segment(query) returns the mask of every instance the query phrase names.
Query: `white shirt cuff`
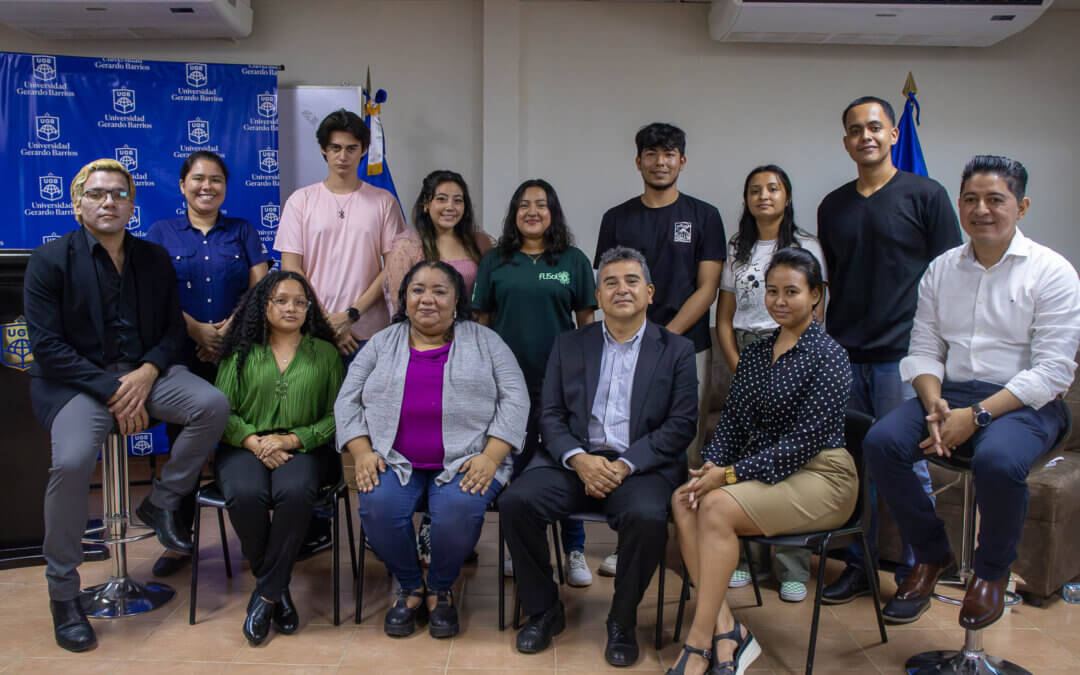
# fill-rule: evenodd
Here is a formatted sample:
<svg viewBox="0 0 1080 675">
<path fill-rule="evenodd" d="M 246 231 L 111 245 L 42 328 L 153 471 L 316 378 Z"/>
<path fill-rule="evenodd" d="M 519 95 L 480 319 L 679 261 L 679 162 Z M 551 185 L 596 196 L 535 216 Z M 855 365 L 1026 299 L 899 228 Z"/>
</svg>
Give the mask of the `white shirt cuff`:
<svg viewBox="0 0 1080 675">
<path fill-rule="evenodd" d="M 572 466 L 567 463 L 569 459 L 576 455 L 585 453 L 584 449 L 580 447 L 569 450 L 562 455 L 561 461 L 564 467 L 570 470 L 574 470 Z"/>
<path fill-rule="evenodd" d="M 937 360 L 930 357 L 915 355 L 909 355 L 901 360 L 899 366 L 899 370 L 902 381 L 906 382 L 910 382 L 920 375 L 927 374 L 936 376 L 940 381 L 944 382 L 945 368 L 944 364 Z"/>
</svg>

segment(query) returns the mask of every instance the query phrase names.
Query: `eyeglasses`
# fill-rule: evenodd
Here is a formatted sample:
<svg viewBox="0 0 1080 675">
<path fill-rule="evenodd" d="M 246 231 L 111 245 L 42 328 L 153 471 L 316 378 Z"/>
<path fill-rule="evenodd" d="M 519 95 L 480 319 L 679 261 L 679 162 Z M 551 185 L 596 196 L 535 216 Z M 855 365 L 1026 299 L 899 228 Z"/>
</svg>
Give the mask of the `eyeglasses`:
<svg viewBox="0 0 1080 675">
<path fill-rule="evenodd" d="M 126 189 L 115 189 L 109 190 L 95 189 L 86 190 L 83 194 L 84 198 L 92 202 L 101 202 L 105 200 L 106 196 L 111 196 L 113 201 L 118 203 L 123 202 L 127 202 L 131 200 L 131 194 Z"/>
<path fill-rule="evenodd" d="M 295 300 L 281 297 L 270 298 L 270 302 L 278 307 L 283 309 L 290 304 L 295 305 L 300 311 L 305 311 L 309 308 L 310 304 L 308 300 L 300 298 Z"/>
</svg>

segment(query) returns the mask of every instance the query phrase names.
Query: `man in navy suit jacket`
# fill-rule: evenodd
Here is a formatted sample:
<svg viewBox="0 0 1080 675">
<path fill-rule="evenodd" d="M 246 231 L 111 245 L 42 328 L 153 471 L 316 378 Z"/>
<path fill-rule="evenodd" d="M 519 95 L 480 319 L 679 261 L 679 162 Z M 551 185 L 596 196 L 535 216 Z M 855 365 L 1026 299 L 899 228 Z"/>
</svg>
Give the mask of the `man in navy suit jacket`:
<svg viewBox="0 0 1080 675">
<path fill-rule="evenodd" d="M 615 592 L 607 623 L 608 638 L 605 657 L 614 666 L 629 666 L 639 658 L 635 634 L 637 607 L 665 550 L 668 508 L 673 489 L 686 477 L 686 449 L 695 436 L 697 420 L 697 381 L 693 343 L 645 319 L 654 292 L 645 258 L 633 248 L 617 247 L 602 254 L 595 291 L 605 320 L 559 336 L 552 349 L 543 385 L 540 424 L 543 448 L 499 499 L 500 514 L 514 565 L 518 593 L 529 620 L 517 637 L 517 650 L 527 653 L 542 651 L 565 626 L 564 612 L 552 574 L 545 532 L 550 523 L 576 512 L 603 512 L 619 536 L 619 555 L 615 578 Z"/>
<path fill-rule="evenodd" d="M 82 561 L 81 539 L 87 518 L 87 492 L 99 450 L 114 424 L 122 434 L 144 431 L 152 417 L 185 426 L 171 449 L 171 458 L 136 513 L 157 531 L 160 542 L 171 550 L 191 554 L 190 534 L 176 521 L 179 499 L 194 488 L 202 465 L 220 437 L 229 414 L 229 403 L 221 392 L 179 364 L 185 331 L 177 294 L 174 270 L 165 249 L 127 234 L 126 227 L 133 210 L 135 186 L 129 173 L 115 160 L 99 159 L 85 166 L 72 181 L 71 194 L 76 220 L 83 226 L 34 251 L 25 274 L 25 310 L 34 360 L 30 393 L 36 415 L 51 435 L 52 463 L 45 501 L 46 532 L 43 546 L 56 641 L 63 648 L 79 652 L 93 647 L 97 641 L 79 603 L 80 583 L 77 567 Z"/>
</svg>

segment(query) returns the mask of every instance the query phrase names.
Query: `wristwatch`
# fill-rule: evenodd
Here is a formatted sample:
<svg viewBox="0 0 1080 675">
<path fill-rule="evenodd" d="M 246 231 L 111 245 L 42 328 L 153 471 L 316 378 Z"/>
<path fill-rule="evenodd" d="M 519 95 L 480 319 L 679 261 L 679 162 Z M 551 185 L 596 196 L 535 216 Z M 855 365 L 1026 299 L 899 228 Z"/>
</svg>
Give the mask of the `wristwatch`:
<svg viewBox="0 0 1080 675">
<path fill-rule="evenodd" d="M 354 323 L 359 319 L 361 315 L 358 309 L 352 306 L 349 306 L 346 311 L 349 320 Z"/>
<path fill-rule="evenodd" d="M 974 422 L 978 427 L 983 428 L 988 427 L 992 420 L 992 414 L 987 410 L 978 404 L 972 406 L 974 418 Z"/>
<path fill-rule="evenodd" d="M 733 465 L 728 465 L 730 466 L 725 467 L 725 484 L 730 485 L 737 483 L 738 479 Z"/>
</svg>

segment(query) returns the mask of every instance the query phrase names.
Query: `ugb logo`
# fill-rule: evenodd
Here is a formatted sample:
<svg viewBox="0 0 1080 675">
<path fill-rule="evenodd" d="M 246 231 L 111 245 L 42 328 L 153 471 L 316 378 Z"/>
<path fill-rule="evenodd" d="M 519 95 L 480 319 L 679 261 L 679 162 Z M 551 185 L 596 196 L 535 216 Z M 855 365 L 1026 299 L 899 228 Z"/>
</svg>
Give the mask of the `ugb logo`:
<svg viewBox="0 0 1080 675">
<path fill-rule="evenodd" d="M 130 173 L 135 171 L 138 166 L 138 149 L 127 146 L 118 148 L 115 148 L 115 159 Z"/>
<path fill-rule="evenodd" d="M 276 228 L 280 219 L 280 207 L 275 204 L 266 204 L 260 206 L 261 223 L 265 228 L 270 229 Z"/>
<path fill-rule="evenodd" d="M 210 132 L 209 121 L 204 121 L 197 118 L 187 122 L 188 136 L 189 141 L 196 144 L 206 144 L 210 138 Z"/>
<path fill-rule="evenodd" d="M 278 172 L 278 151 L 274 149 L 264 149 L 259 151 L 259 168 L 263 173 L 274 174 Z"/>
<path fill-rule="evenodd" d="M 32 63 L 33 75 L 35 79 L 45 82 L 51 81 L 55 79 L 57 74 L 55 56 L 36 55 L 32 57 Z"/>
<path fill-rule="evenodd" d="M 208 82 L 207 65 L 200 63 L 185 63 L 186 80 L 189 85 L 194 88 L 200 88 L 205 86 Z"/>
<path fill-rule="evenodd" d="M 112 90 L 112 103 L 114 111 L 121 114 L 129 114 L 135 111 L 135 90 L 128 88 L 117 88 Z"/>
<path fill-rule="evenodd" d="M 61 177 L 50 174 L 39 177 L 39 194 L 41 198 L 47 201 L 57 201 L 63 197 L 63 185 Z"/>
<path fill-rule="evenodd" d="M 129 436 L 129 454 L 137 456 L 143 456 L 153 454 L 153 437 L 151 432 L 140 432 Z"/>
<path fill-rule="evenodd" d="M 141 208 L 138 206 L 134 206 L 132 214 L 126 226 L 126 230 L 133 231 L 139 229 L 141 222 Z"/>
<path fill-rule="evenodd" d="M 277 116 L 277 96 L 274 94 L 266 93 L 257 95 L 257 110 L 259 115 L 266 118 L 273 118 Z"/>
<path fill-rule="evenodd" d="M 60 135 L 60 121 L 58 116 L 47 114 L 35 116 L 35 134 L 38 139 L 45 142 L 51 142 L 57 140 Z"/>
<path fill-rule="evenodd" d="M 0 361 L 6 366 L 21 371 L 27 371 L 33 362 L 33 356 L 30 345 L 26 320 L 20 315 L 14 322 L 0 325 L 3 331 L 2 351 L 0 349 Z"/>
</svg>

